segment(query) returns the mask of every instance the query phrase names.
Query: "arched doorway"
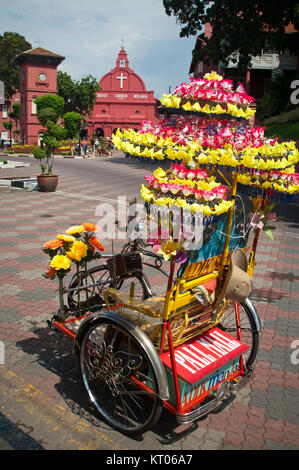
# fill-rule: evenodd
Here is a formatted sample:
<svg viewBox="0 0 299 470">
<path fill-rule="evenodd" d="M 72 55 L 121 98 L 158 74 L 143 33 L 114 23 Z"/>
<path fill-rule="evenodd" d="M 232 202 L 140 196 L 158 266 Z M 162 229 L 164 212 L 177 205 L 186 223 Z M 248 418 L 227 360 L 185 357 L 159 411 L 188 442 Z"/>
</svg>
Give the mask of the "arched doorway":
<svg viewBox="0 0 299 470">
<path fill-rule="evenodd" d="M 83 139 L 87 139 L 88 137 L 88 131 L 87 127 L 85 128 L 83 128 L 80 133 L 80 138 Z"/>
<path fill-rule="evenodd" d="M 44 131 L 40 131 L 38 134 L 38 145 L 42 147 L 43 145 L 43 141 Z"/>
<path fill-rule="evenodd" d="M 104 132 L 103 128 L 98 127 L 95 129 L 95 133 L 97 137 L 104 137 Z"/>
</svg>

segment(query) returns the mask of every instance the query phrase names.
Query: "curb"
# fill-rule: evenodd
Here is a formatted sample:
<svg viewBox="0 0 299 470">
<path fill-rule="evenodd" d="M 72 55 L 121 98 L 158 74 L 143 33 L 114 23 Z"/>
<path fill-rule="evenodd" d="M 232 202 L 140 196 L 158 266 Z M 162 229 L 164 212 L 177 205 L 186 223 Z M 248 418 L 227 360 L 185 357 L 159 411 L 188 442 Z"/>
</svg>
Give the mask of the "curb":
<svg viewBox="0 0 299 470">
<path fill-rule="evenodd" d="M 37 178 L 33 178 L 7 179 L 1 179 L 0 177 L 0 187 L 12 187 L 26 189 L 30 189 L 32 190 L 37 189 L 38 185 L 37 180 Z"/>
</svg>

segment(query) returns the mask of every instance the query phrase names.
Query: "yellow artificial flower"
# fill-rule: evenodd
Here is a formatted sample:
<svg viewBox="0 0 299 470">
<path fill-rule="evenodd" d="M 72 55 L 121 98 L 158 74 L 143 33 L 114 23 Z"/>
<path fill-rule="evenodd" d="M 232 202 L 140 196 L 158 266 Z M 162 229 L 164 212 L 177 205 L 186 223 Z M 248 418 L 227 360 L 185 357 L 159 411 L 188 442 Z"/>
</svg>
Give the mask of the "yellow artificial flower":
<svg viewBox="0 0 299 470">
<path fill-rule="evenodd" d="M 87 245 L 83 242 L 79 240 L 74 242 L 70 250 L 66 252 L 67 256 L 73 260 L 78 261 L 80 262 L 82 258 L 85 258 L 87 254 L 87 249 L 88 249 Z"/>
<path fill-rule="evenodd" d="M 87 249 L 88 249 L 87 245 L 83 242 L 79 240 L 78 240 L 74 242 L 72 246 L 71 251 L 74 252 L 83 258 L 86 257 L 87 253 Z"/>
<path fill-rule="evenodd" d="M 192 110 L 198 112 L 202 111 L 201 110 L 200 104 L 197 102 L 192 106 Z"/>
<path fill-rule="evenodd" d="M 163 256 L 165 261 L 168 261 L 170 257 L 176 255 L 178 248 L 180 248 L 182 246 L 182 242 L 174 242 L 170 237 L 170 240 L 168 240 L 162 243 L 161 248 L 157 252 Z"/>
<path fill-rule="evenodd" d="M 81 225 L 77 225 L 79 226 L 73 226 L 69 227 L 66 231 L 67 234 L 72 235 L 79 234 L 85 231 L 85 228 Z"/>
<path fill-rule="evenodd" d="M 203 108 L 202 106 L 202 112 L 206 113 L 210 113 L 211 112 L 210 107 L 208 104 L 205 104 Z"/>
<path fill-rule="evenodd" d="M 59 269 L 68 270 L 72 262 L 67 256 L 63 255 L 58 255 L 54 256 L 50 263 L 50 266 L 54 268 L 56 270 L 61 270 Z"/>
<path fill-rule="evenodd" d="M 205 79 L 211 81 L 211 80 L 216 81 L 222 81 L 223 79 L 223 77 L 219 75 L 214 71 L 209 72 L 211 73 L 206 73 L 204 76 Z"/>
<path fill-rule="evenodd" d="M 57 238 L 63 241 L 68 242 L 74 242 L 76 239 L 72 235 L 58 234 L 57 233 Z"/>
<path fill-rule="evenodd" d="M 172 96 L 171 100 L 171 104 L 173 108 L 179 108 L 180 106 L 181 98 L 176 96 Z"/>
<path fill-rule="evenodd" d="M 150 202 L 153 198 L 153 193 L 144 185 L 142 185 L 141 190 L 141 195 L 142 199 L 146 201 L 146 202 Z"/>
<path fill-rule="evenodd" d="M 192 111 L 192 106 L 190 102 L 185 103 L 187 104 L 182 105 L 182 108 L 187 111 Z"/>
<path fill-rule="evenodd" d="M 153 175 L 154 177 L 164 179 L 166 176 L 166 172 L 160 167 L 155 170 L 154 169 Z"/>
</svg>

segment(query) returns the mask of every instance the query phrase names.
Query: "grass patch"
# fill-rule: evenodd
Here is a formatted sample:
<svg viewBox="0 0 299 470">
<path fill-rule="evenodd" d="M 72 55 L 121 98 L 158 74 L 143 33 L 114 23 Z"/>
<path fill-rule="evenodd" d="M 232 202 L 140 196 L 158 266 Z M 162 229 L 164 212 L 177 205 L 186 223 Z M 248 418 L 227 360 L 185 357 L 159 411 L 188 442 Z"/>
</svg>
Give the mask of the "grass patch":
<svg viewBox="0 0 299 470">
<path fill-rule="evenodd" d="M 297 122 L 293 122 L 272 124 L 267 126 L 264 133 L 266 137 L 275 137 L 283 139 L 288 139 L 299 140 L 299 121 Z"/>
</svg>

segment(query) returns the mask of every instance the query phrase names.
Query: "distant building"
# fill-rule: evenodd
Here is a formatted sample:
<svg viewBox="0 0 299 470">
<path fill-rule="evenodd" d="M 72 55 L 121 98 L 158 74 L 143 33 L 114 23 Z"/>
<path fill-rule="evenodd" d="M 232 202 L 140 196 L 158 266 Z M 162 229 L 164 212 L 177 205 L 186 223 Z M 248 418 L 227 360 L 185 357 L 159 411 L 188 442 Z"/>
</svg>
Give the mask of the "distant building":
<svg viewBox="0 0 299 470">
<path fill-rule="evenodd" d="M 157 101 L 152 90 L 147 90 L 144 81 L 130 68 L 126 51 L 122 46 L 116 61 L 116 67 L 102 77 L 99 82 L 101 89 L 98 93 L 92 116 L 85 117 L 87 124 L 81 133 L 81 137 L 90 137 L 95 134 L 99 136 L 111 137 L 112 133 L 118 128 L 138 128 L 142 121 L 149 120 L 153 123 L 157 123 L 161 119 L 156 110 Z M 35 145 L 39 143 L 45 129 L 41 125 L 37 119 L 35 99 L 44 94 L 57 94 L 57 67 L 64 60 L 63 56 L 39 47 L 20 53 L 15 60 L 20 67 L 20 92 L 13 96 L 11 102 L 0 105 L 0 139 L 9 140 L 10 134 L 3 126 L 3 121 L 9 121 L 8 114 L 12 109 L 12 104 L 19 101 L 21 105 L 21 111 L 20 128 L 15 136 L 15 126 L 12 131 L 12 138 L 20 140 L 25 144 L 31 144 Z"/>
<path fill-rule="evenodd" d="M 10 101 L 6 100 L 4 104 L 0 104 L 0 141 L 4 141 L 7 145 L 10 140 L 11 136 L 12 142 L 18 140 L 20 137 L 20 130 L 16 126 L 14 122 L 9 119 L 9 113 L 13 111 L 13 104 L 20 102 L 20 94 L 19 92 L 14 95 Z M 11 132 L 4 127 L 4 122 L 12 122 L 13 126 Z"/>
<path fill-rule="evenodd" d="M 216 64 L 212 62 L 206 63 L 192 59 L 190 66 L 189 73 L 196 78 L 201 77 L 206 73 L 215 70 L 225 78 L 229 78 L 242 83 L 246 90 L 247 94 L 251 95 L 257 100 L 264 97 L 266 83 L 271 80 L 274 76 L 282 71 L 294 71 L 299 69 L 299 54 L 295 55 L 285 51 L 282 53 L 278 51 L 269 49 L 266 44 L 261 55 L 253 57 L 251 67 L 247 69 L 246 75 L 240 75 L 236 64 L 231 61 L 226 66 L 222 61 Z M 204 33 L 197 37 L 194 50 L 198 50 L 203 47 L 206 39 L 212 37 L 213 29 L 210 23 L 206 23 Z M 285 30 L 286 34 L 291 34 L 295 32 L 294 27 L 290 24 Z"/>
<path fill-rule="evenodd" d="M 40 47 L 26 51 L 17 56 L 15 61 L 20 67 L 20 92 L 21 108 L 20 129 L 21 133 L 20 137 L 24 144 L 37 144 L 44 130 L 37 118 L 36 107 L 34 99 L 45 94 L 57 94 L 57 67 L 64 59 L 64 57 Z"/>
<path fill-rule="evenodd" d="M 116 66 L 102 77 L 99 82 L 101 89 L 97 94 L 97 99 L 94 108 L 92 116 L 87 119 L 88 125 L 87 131 L 89 136 L 95 135 L 109 137 L 119 128 L 138 128 L 141 122 L 145 120 L 149 120 L 153 123 L 159 122 L 159 116 L 156 112 L 156 99 L 152 90 L 147 90 L 143 79 L 138 75 L 129 66 L 129 61 L 126 52 L 122 46 L 116 61 Z"/>
</svg>

